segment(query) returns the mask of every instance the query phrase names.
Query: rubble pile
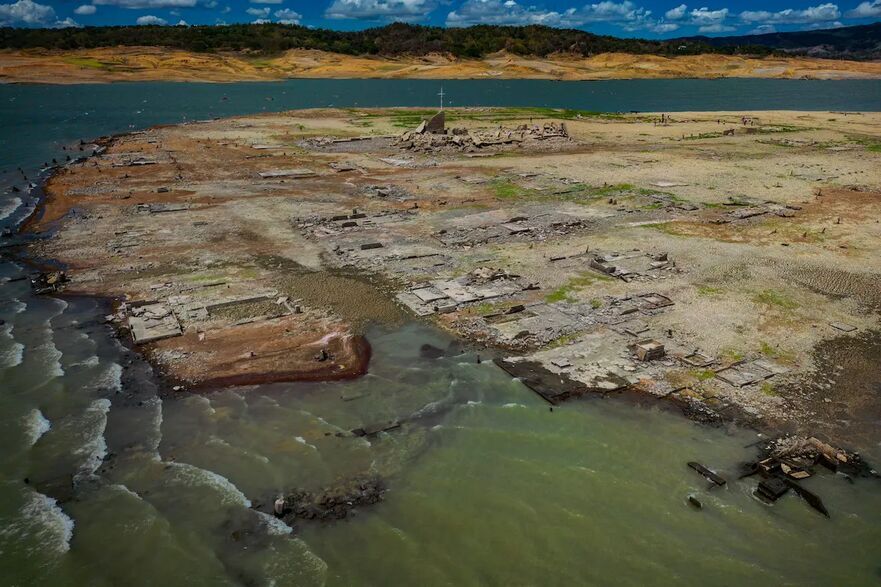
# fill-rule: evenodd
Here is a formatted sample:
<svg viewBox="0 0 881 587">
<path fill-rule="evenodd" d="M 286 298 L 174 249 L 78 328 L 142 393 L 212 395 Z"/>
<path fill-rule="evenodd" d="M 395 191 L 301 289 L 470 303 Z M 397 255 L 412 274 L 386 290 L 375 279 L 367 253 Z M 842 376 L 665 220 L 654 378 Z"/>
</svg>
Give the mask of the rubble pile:
<svg viewBox="0 0 881 587">
<path fill-rule="evenodd" d="M 474 152 L 478 150 L 491 149 L 507 146 L 550 141 L 556 143 L 571 141 L 565 123 L 555 123 L 549 122 L 542 125 L 522 125 L 508 129 L 501 127 L 494 130 L 471 130 L 463 128 L 454 128 L 440 132 L 430 132 L 421 125 L 416 130 L 404 132 L 393 144 L 405 150 L 417 152 L 457 151 Z"/>
<path fill-rule="evenodd" d="M 373 477 L 354 480 L 341 486 L 330 487 L 314 492 L 303 490 L 297 490 L 280 498 L 275 515 L 291 525 L 298 520 L 312 520 L 327 521 L 343 519 L 353 512 L 358 506 L 375 504 L 381 501 L 386 490 L 385 485 L 381 479 Z M 254 507 L 259 510 L 261 506 L 259 504 Z"/>
</svg>

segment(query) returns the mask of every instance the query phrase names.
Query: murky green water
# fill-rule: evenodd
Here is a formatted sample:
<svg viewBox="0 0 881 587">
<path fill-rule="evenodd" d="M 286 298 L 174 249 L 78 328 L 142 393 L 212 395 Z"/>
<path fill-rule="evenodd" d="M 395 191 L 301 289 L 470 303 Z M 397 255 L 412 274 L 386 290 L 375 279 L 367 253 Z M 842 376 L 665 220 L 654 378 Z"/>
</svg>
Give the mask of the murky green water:
<svg viewBox="0 0 881 587">
<path fill-rule="evenodd" d="M 614 400 L 589 399 L 550 410 L 532 392 L 471 352 L 432 360 L 419 357 L 422 343 L 447 348 L 449 338 L 415 322 L 368 332 L 375 352 L 369 375 L 356 381 L 324 384 L 280 384 L 160 398 L 146 365 L 118 344 L 100 318 L 106 313 L 95 300 L 32 297 L 25 281 L 2 281 L 0 291 L 0 583 L 12 585 L 380 585 L 747 584 L 877 585 L 881 550 L 881 485 L 869 481 L 851 483 L 833 474 L 814 477 L 805 484 L 822 496 L 833 517 L 824 519 L 791 494 L 770 508 L 751 496 L 756 480 L 733 481 L 738 462 L 752 457 L 752 431 L 700 427 L 673 413 Z M 186 102 L 188 86 L 146 85 L 93 88 L 0 87 L 0 181 L 26 187 L 17 166 L 33 179 L 40 161 L 62 156 L 61 143 L 145 124 L 259 110 L 268 104 L 250 85 L 200 86 Z M 365 476 L 381 476 L 389 487 L 383 502 L 334 523 L 300 523 L 294 532 L 247 506 L 295 487 L 314 489 Z M 405 420 L 402 429 L 368 439 L 340 437 L 336 433 L 387 420 Z M 732 480 L 726 488 L 709 490 L 706 482 L 684 465 L 689 459 L 704 462 Z M 0 278 L 18 278 L 26 273 L 19 263 L 0 262 Z M 862 453 L 877 464 L 881 459 L 879 445 L 867 442 Z M 368 90 L 392 101 L 392 86 L 378 82 Z M 3 205 L 30 198 L 21 192 L 4 196 Z M 699 512 L 686 503 L 692 493 L 705 504 Z M 284 85 L 266 84 L 259 91 L 279 91 Z M 220 96 L 237 95 L 232 106 Z"/>
</svg>

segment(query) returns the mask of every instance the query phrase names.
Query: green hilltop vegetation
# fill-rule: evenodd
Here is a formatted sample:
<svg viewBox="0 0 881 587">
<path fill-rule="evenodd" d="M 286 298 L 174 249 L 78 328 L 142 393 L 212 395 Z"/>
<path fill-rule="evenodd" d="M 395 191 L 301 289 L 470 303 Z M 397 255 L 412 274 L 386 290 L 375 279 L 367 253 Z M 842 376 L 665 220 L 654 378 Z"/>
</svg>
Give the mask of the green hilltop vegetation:
<svg viewBox="0 0 881 587">
<path fill-rule="evenodd" d="M 441 53 L 461 58 L 478 58 L 504 50 L 518 55 L 544 57 L 557 52 L 585 56 L 609 52 L 621 52 L 634 54 L 683 55 L 706 53 L 768 55 L 774 50 L 760 45 L 713 46 L 703 40 L 655 40 L 629 39 L 597 35 L 580 30 L 533 26 L 516 27 L 500 26 L 474 26 L 467 28 L 426 27 L 400 23 L 359 31 L 338 31 L 271 23 L 267 24 L 238 24 L 219 26 L 119 26 L 49 29 L 0 28 L 0 49 L 48 49 L 67 50 L 122 46 L 155 46 L 200 52 L 243 51 L 272 54 L 292 49 L 312 49 L 349 55 L 418 56 Z"/>
</svg>

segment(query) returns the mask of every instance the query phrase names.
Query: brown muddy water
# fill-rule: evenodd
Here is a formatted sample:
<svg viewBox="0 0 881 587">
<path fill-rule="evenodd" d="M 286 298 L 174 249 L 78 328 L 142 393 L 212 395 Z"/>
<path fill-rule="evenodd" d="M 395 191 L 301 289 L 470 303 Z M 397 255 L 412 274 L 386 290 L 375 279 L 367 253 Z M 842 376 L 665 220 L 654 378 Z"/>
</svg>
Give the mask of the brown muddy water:
<svg viewBox="0 0 881 587">
<path fill-rule="evenodd" d="M 401 325 L 407 316 L 395 302 L 387 284 L 376 278 L 354 271 L 341 270 L 323 271 L 311 270 L 288 258 L 273 256 L 262 256 L 257 259 L 260 266 L 281 273 L 282 277 L 277 287 L 293 300 L 300 300 L 307 306 L 329 308 L 356 328 L 363 328 L 372 323 L 379 323 L 387 325 Z"/>
</svg>

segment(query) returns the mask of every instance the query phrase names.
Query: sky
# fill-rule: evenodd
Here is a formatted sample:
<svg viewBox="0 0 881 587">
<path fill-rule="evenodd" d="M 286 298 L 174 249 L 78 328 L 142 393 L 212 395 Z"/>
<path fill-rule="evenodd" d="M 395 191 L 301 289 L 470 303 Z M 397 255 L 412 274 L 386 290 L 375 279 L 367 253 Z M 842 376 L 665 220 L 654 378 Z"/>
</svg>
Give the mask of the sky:
<svg viewBox="0 0 881 587">
<path fill-rule="evenodd" d="M 78 27 L 82 26 L 170 24 L 184 26 L 260 22 L 274 22 L 340 30 L 354 30 L 383 25 L 397 21 L 436 26 L 460 27 L 478 24 L 514 25 L 536 24 L 585 30 L 590 32 L 627 37 L 668 38 L 703 34 L 711 36 L 822 29 L 881 21 L 881 0 L 840 0 L 836 2 L 785 0 L 703 0 L 690 4 L 677 0 L 605 0 L 593 3 L 576 0 L 22 0 L 6 3 L 0 0 L 0 26 L 31 27 Z"/>
</svg>

